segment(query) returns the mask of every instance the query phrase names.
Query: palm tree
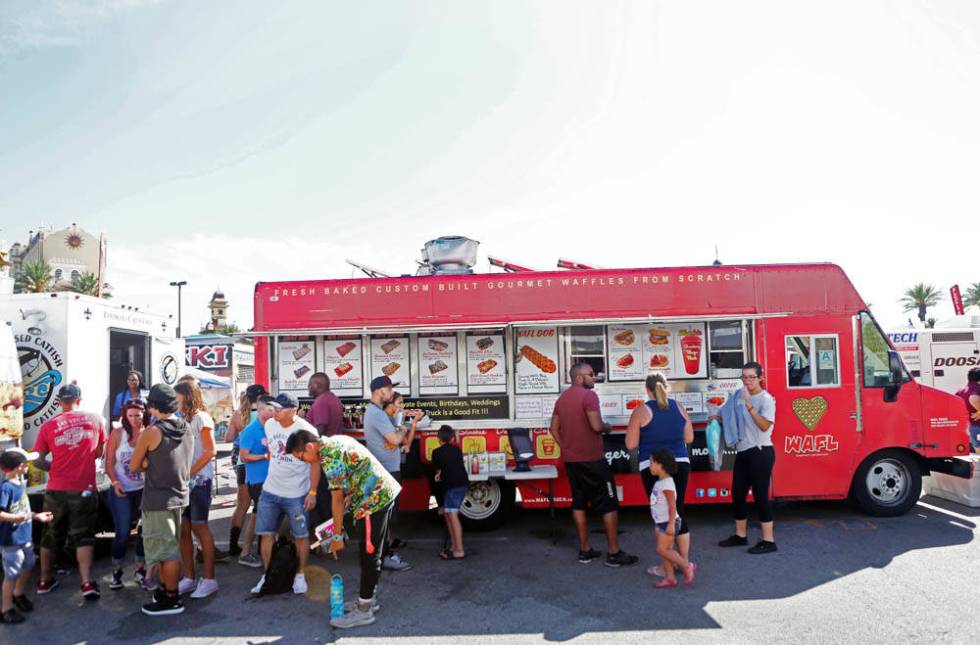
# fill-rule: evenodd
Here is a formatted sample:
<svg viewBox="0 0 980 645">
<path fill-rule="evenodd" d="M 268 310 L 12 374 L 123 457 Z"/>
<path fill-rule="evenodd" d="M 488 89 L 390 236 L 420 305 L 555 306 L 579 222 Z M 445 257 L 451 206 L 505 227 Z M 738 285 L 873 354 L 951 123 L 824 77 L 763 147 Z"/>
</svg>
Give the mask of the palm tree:
<svg viewBox="0 0 980 645">
<path fill-rule="evenodd" d="M 919 283 L 904 292 L 904 296 L 899 301 L 903 306 L 903 311 L 917 311 L 918 317 L 922 323 L 926 323 L 927 313 L 927 308 L 934 306 L 942 299 L 942 293 L 932 285 L 928 285 L 924 283 Z"/>
<path fill-rule="evenodd" d="M 969 286 L 963 299 L 964 306 L 968 307 L 975 306 L 980 307 L 980 283 L 974 283 Z"/>
<path fill-rule="evenodd" d="M 69 290 L 86 295 L 95 296 L 99 296 L 99 289 L 98 278 L 93 272 L 86 272 L 73 277 Z M 111 298 L 111 285 L 105 282 L 102 286 L 101 298 Z"/>
<path fill-rule="evenodd" d="M 40 293 L 48 291 L 53 285 L 54 279 L 51 268 L 45 261 L 35 261 L 33 262 L 25 262 L 15 277 L 15 290 L 19 293 Z"/>
</svg>

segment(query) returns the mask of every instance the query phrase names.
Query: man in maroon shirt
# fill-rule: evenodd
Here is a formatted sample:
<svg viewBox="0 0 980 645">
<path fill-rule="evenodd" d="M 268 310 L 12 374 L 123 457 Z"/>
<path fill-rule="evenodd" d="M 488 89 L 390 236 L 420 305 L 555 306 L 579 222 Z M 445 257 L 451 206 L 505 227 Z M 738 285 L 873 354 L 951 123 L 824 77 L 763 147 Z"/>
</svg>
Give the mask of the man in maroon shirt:
<svg viewBox="0 0 980 645">
<path fill-rule="evenodd" d="M 601 420 L 599 400 L 594 390 L 595 374 L 592 366 L 583 360 L 571 367 L 569 374 L 572 384 L 556 401 L 550 428 L 551 435 L 560 446 L 572 494 L 572 513 L 580 543 L 579 562 L 584 564 L 602 556 L 590 546 L 586 513 L 589 506 L 602 516 L 607 537 L 608 551 L 605 564 L 611 568 L 635 564 L 639 559 L 620 550 L 618 539 L 618 500 L 613 475 L 604 453 L 602 435 L 611 429 Z"/>
<path fill-rule="evenodd" d="M 330 391 L 330 381 L 328 376 L 321 372 L 313 375 L 310 379 L 308 386 L 309 395 L 315 399 L 311 407 L 306 413 L 305 420 L 316 428 L 320 436 L 331 436 L 342 432 L 342 426 L 344 410 L 343 405 L 338 397 Z"/>
<path fill-rule="evenodd" d="M 102 417 L 76 409 L 82 394 L 74 383 L 60 387 L 57 398 L 63 413 L 42 424 L 33 449 L 40 455 L 35 463 L 41 468 L 50 471 L 44 499 L 44 510 L 54 513 L 54 521 L 47 525 L 41 544 L 41 573 L 37 588 L 37 594 L 48 594 L 58 583 L 51 574 L 53 550 L 64 543 L 70 548 L 75 548 L 82 582 L 81 591 L 86 600 L 97 600 L 100 595 L 98 586 L 91 576 L 97 519 L 96 460 L 102 456 L 106 439 Z M 49 465 L 46 456 L 50 453 L 52 459 Z"/>
</svg>

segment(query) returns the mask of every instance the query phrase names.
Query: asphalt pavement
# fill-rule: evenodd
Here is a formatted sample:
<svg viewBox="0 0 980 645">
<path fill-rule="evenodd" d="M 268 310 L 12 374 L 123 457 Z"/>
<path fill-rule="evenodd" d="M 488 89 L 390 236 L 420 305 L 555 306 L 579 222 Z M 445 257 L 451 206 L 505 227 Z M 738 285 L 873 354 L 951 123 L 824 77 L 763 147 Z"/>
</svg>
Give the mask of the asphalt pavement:
<svg viewBox="0 0 980 645">
<path fill-rule="evenodd" d="M 908 515 L 897 518 L 871 518 L 843 503 L 811 502 L 776 506 L 778 553 L 760 556 L 714 546 L 732 530 L 728 506 L 689 507 L 693 559 L 701 566 L 693 588 L 654 589 L 645 568 L 656 561 L 649 517 L 644 509 L 625 509 L 621 515 L 622 548 L 641 557 L 640 565 L 621 569 L 606 568 L 600 560 L 584 566 L 576 561 L 577 545 L 568 510 L 559 510 L 553 520 L 546 511 L 517 511 L 504 529 L 465 535 L 469 558 L 446 563 L 435 556 L 443 543 L 442 528 L 433 514 L 403 513 L 399 534 L 409 542 L 401 555 L 414 566 L 408 572 L 383 573 L 379 595 L 382 608 L 374 625 L 345 632 L 329 627 L 328 587 L 330 573 L 341 573 L 347 585 L 347 599 L 354 598 L 358 577 L 355 544 L 338 561 L 311 556 L 308 594 L 251 599 L 248 592 L 261 573 L 235 563 L 218 564 L 219 593 L 205 600 L 186 600 L 187 611 L 181 616 L 152 618 L 139 613 L 147 597 L 128 576 L 125 590 L 108 590 L 109 560 L 103 546 L 95 568 L 104 594 L 98 603 L 82 601 L 75 571 L 61 577 L 61 588 L 36 600 L 37 609 L 22 626 L 0 626 L 0 642 L 87 643 L 430 643 L 647 642 L 656 637 L 680 637 L 690 642 L 977 642 L 974 610 L 980 573 L 977 520 L 980 511 L 926 496 Z M 225 547 L 232 500 L 230 482 L 222 478 L 212 518 L 216 540 Z M 593 529 L 594 547 L 606 550 L 598 520 Z"/>
</svg>

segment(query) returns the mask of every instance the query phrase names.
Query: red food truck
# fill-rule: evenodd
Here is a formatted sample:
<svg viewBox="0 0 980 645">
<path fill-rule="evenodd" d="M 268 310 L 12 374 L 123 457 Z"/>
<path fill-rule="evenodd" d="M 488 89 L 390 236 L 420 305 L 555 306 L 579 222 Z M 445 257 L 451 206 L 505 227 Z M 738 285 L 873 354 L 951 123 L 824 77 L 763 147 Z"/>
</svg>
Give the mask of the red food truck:
<svg viewBox="0 0 980 645">
<path fill-rule="evenodd" d="M 652 369 L 666 374 L 674 396 L 696 422 L 688 504 L 729 502 L 733 452 L 710 461 L 704 432 L 706 417 L 740 387 L 740 366 L 753 359 L 765 367 L 764 385 L 778 402 L 773 439 L 777 454 L 771 493 L 776 499 L 841 499 L 850 496 L 871 515 L 896 515 L 909 511 L 920 495 L 922 476 L 933 470 L 970 477 L 970 464 L 955 458 L 969 453 L 967 418 L 960 399 L 912 380 L 846 274 L 833 264 L 804 264 L 435 275 L 258 283 L 255 289 L 256 376 L 271 390 L 305 394 L 310 374 L 325 371 L 346 407 L 345 428 L 357 437 L 370 378 L 389 374 L 412 407 L 424 409 L 436 426 L 447 422 L 459 431 L 468 466 L 476 471 L 461 515 L 474 527 L 499 526 L 519 498 L 523 507 L 569 506 L 570 496 L 559 448 L 547 431 L 555 399 L 569 385 L 568 367 L 582 359 L 594 366 L 603 417 L 615 430 L 605 437 L 607 458 L 613 466 L 620 501 L 627 506 L 648 503 L 623 441 L 630 411 L 645 399 L 643 380 Z M 421 433 L 404 464 L 403 510 L 422 510 L 431 507 L 426 467 L 437 441 L 432 431 Z M 516 467 L 513 443 L 524 427 L 531 442 L 517 456 L 530 458 L 530 469 Z"/>
</svg>

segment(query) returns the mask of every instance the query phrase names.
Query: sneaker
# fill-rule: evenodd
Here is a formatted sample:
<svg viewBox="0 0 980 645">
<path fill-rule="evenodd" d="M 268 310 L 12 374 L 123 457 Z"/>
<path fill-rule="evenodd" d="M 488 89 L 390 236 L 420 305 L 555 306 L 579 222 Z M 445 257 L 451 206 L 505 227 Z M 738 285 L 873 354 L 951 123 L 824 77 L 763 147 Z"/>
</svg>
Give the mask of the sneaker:
<svg viewBox="0 0 980 645">
<path fill-rule="evenodd" d="M 15 624 L 25 622 L 25 617 L 15 609 L 8 610 L 0 615 L 0 622 L 7 624 Z"/>
<path fill-rule="evenodd" d="M 94 580 L 81 584 L 81 590 L 83 597 L 87 600 L 98 600 L 101 594 L 98 585 Z"/>
<path fill-rule="evenodd" d="M 241 565 L 253 568 L 261 568 L 262 564 L 261 560 L 254 555 L 250 553 L 241 555 L 238 559 L 238 563 Z"/>
<path fill-rule="evenodd" d="M 159 585 L 151 576 L 147 576 L 147 571 L 143 566 L 135 570 L 133 577 L 138 586 L 147 591 L 155 591 Z"/>
<path fill-rule="evenodd" d="M 751 554 L 763 554 L 775 552 L 778 550 L 776 543 L 764 540 L 760 540 L 756 545 L 748 549 L 747 552 Z"/>
<path fill-rule="evenodd" d="M 748 544 L 747 538 L 736 535 L 734 534 L 723 540 L 721 540 L 718 544 L 719 547 L 725 547 L 744 546 Z"/>
<path fill-rule="evenodd" d="M 410 564 L 404 561 L 397 554 L 393 554 L 383 559 L 382 568 L 387 570 L 396 571 L 405 571 L 411 568 Z"/>
<path fill-rule="evenodd" d="M 59 586 L 59 582 L 56 579 L 53 578 L 45 580 L 39 580 L 36 586 L 36 594 L 43 595 L 49 593 L 54 589 Z"/>
<path fill-rule="evenodd" d="M 308 590 L 308 585 L 305 578 L 304 574 L 300 573 L 295 575 L 292 587 L 293 594 L 305 594 Z"/>
<path fill-rule="evenodd" d="M 346 629 L 361 626 L 369 625 L 376 621 L 373 611 L 369 608 L 362 610 L 360 601 L 357 601 L 353 609 L 349 612 L 345 613 L 343 617 L 330 620 L 330 625 L 337 628 Z"/>
<path fill-rule="evenodd" d="M 624 566 L 629 566 L 637 563 L 639 560 L 638 556 L 628 554 L 621 550 L 614 554 L 608 554 L 604 563 L 607 567 L 618 568 Z"/>
<path fill-rule="evenodd" d="M 662 565 L 652 565 L 647 568 L 647 574 L 652 576 L 661 577 L 665 577 L 666 573 Z"/>
<path fill-rule="evenodd" d="M 194 591 L 190 594 L 190 598 L 195 599 L 200 599 L 205 598 L 217 592 L 219 587 L 218 583 L 213 579 L 207 579 L 201 578 Z"/>
<path fill-rule="evenodd" d="M 184 595 L 191 592 L 196 588 L 197 584 L 195 580 L 186 577 L 182 577 L 178 585 L 178 595 Z"/>
<path fill-rule="evenodd" d="M 230 559 L 231 555 L 230 553 L 219 548 L 215 547 L 215 563 L 221 563 L 226 562 Z"/>
<path fill-rule="evenodd" d="M 118 590 L 123 588 L 124 586 L 122 579 L 123 575 L 123 571 L 120 567 L 112 571 L 112 579 L 109 585 L 110 590 Z"/>
<path fill-rule="evenodd" d="M 154 592 L 160 589 L 160 585 L 158 581 L 152 576 L 146 576 L 141 584 L 142 589 L 149 592 Z"/>
<path fill-rule="evenodd" d="M 265 581 L 265 576 L 263 574 L 256 585 L 251 589 L 251 594 L 258 594 L 260 593 Z"/>
<path fill-rule="evenodd" d="M 180 599 L 179 595 L 171 597 L 164 594 L 155 594 L 155 598 L 153 602 L 143 605 L 142 612 L 147 615 L 154 616 L 174 615 L 183 613 L 184 607 Z"/>
<path fill-rule="evenodd" d="M 34 606 L 31 600 L 25 595 L 14 595 L 12 599 L 15 607 L 22 612 L 28 613 L 33 611 Z"/>
<path fill-rule="evenodd" d="M 689 563 L 688 571 L 684 573 L 683 578 L 686 586 L 691 586 L 694 581 L 696 572 L 698 568 L 698 565 L 694 563 Z"/>
<path fill-rule="evenodd" d="M 587 564 L 596 559 L 600 558 L 602 555 L 602 553 L 592 548 L 587 551 L 579 551 L 578 558 L 578 562 L 583 564 Z"/>
<path fill-rule="evenodd" d="M 352 600 L 344 603 L 344 611 L 345 613 L 353 611 L 357 606 L 357 600 Z M 372 613 L 380 612 L 381 606 L 376 595 L 371 608 Z"/>
</svg>

